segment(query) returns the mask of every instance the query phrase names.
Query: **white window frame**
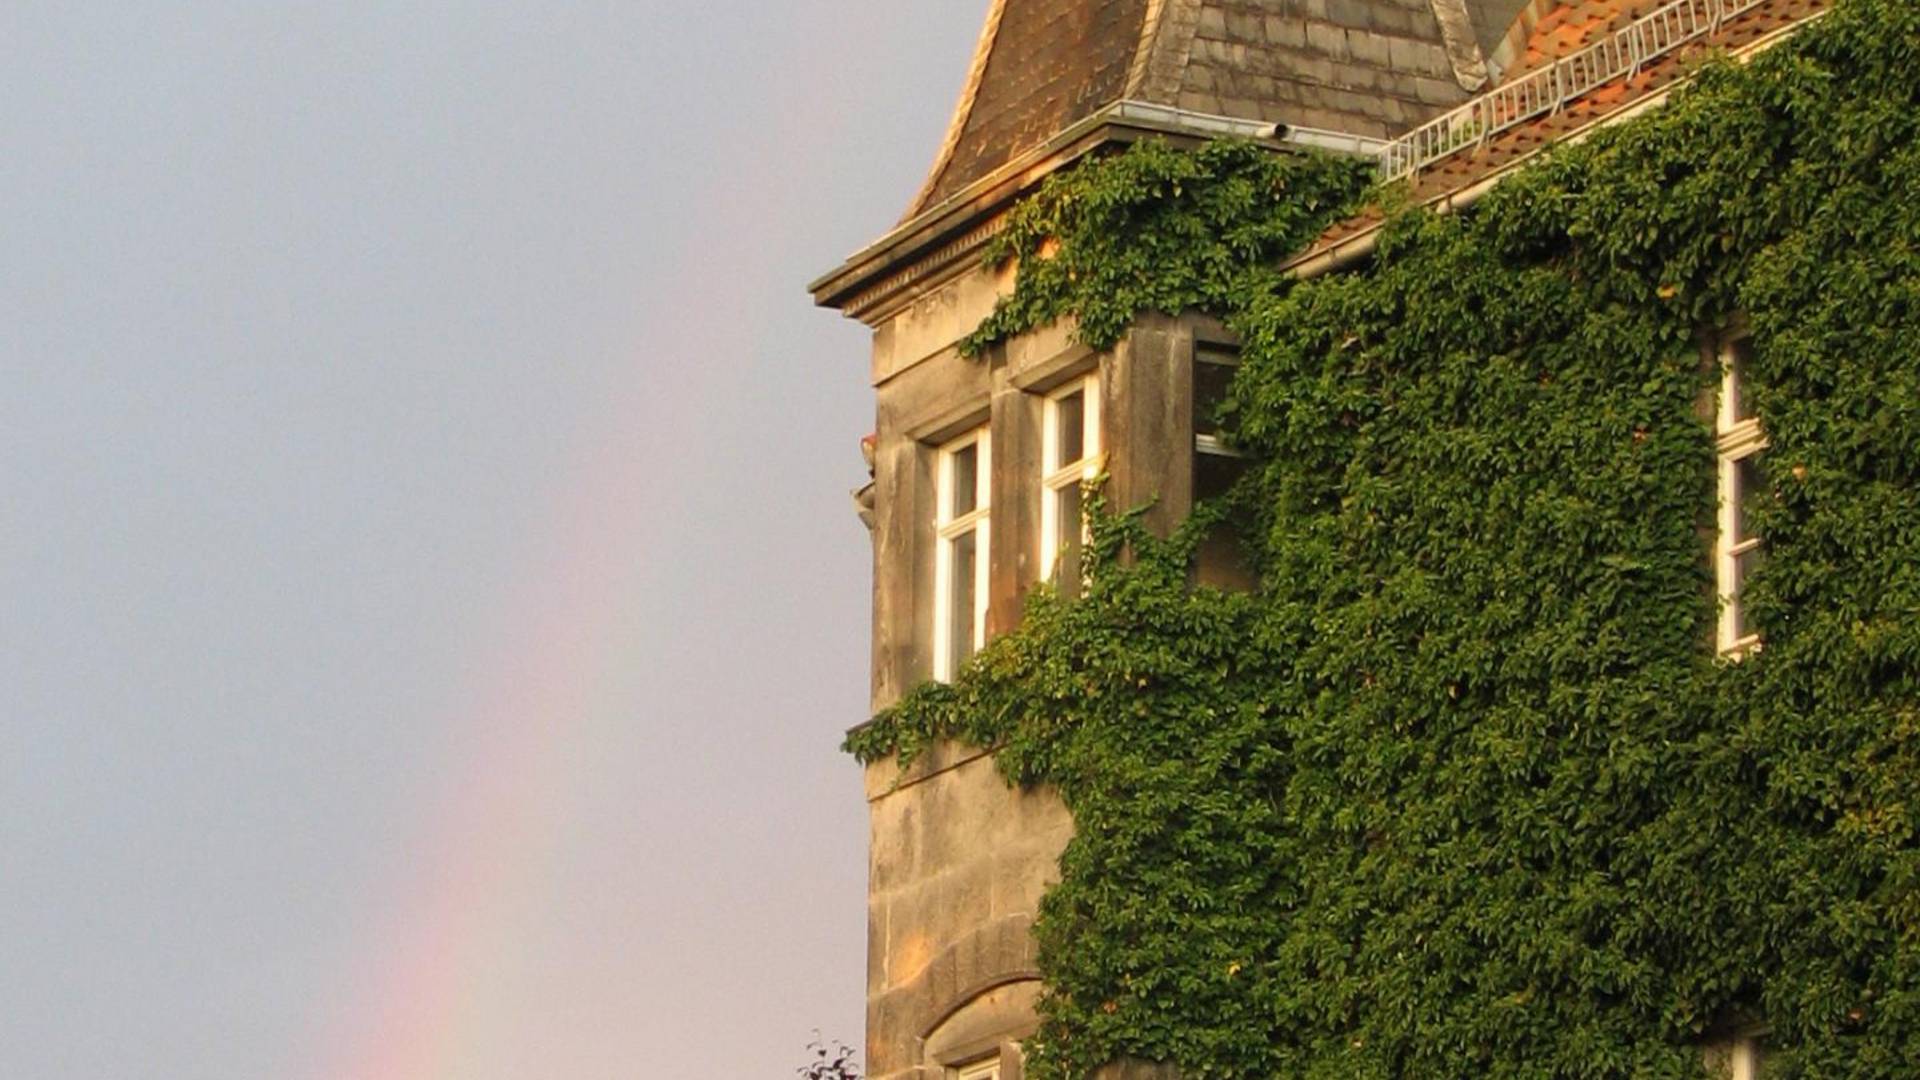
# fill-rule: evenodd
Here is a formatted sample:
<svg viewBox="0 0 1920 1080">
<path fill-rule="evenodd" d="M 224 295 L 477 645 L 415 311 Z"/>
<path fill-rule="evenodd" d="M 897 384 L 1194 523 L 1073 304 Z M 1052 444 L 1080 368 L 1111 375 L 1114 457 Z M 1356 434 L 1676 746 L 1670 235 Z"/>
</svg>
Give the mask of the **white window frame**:
<svg viewBox="0 0 1920 1080">
<path fill-rule="evenodd" d="M 1742 618 L 1738 558 L 1762 546 L 1761 537 L 1738 535 L 1742 526 L 1740 466 L 1769 447 L 1758 417 L 1738 418 L 1739 404 L 1746 391 L 1737 362 L 1736 347 L 1751 340 L 1743 336 L 1730 336 L 1721 345 L 1718 358 L 1721 372 L 1721 384 L 1716 414 L 1716 434 L 1718 511 L 1715 550 L 1716 589 L 1720 602 L 1716 644 L 1721 655 L 1736 659 L 1760 647 L 1760 635 L 1740 632 Z"/>
<path fill-rule="evenodd" d="M 1043 406 L 1040 553 L 1040 578 L 1047 581 L 1053 577 L 1058 560 L 1069 541 L 1062 535 L 1061 504 L 1066 491 L 1093 479 L 1099 470 L 1101 424 L 1098 373 L 1094 372 L 1071 380 L 1047 394 Z M 1082 397 L 1081 456 L 1073 461 L 1062 461 L 1061 402 L 1077 393 Z M 1084 545 L 1089 539 L 1083 512 L 1080 541 Z"/>
<path fill-rule="evenodd" d="M 984 424 L 941 446 L 936 456 L 936 551 L 933 641 L 933 678 L 947 682 L 955 673 L 953 641 L 951 637 L 954 596 L 954 556 L 958 541 L 970 533 L 975 534 L 973 608 L 971 626 L 973 652 L 984 644 L 987 607 L 990 534 L 991 443 L 989 430 Z M 957 454 L 970 447 L 978 447 L 975 468 L 975 497 L 973 509 L 959 516 L 952 515 L 954 488 L 954 462 Z"/>
</svg>

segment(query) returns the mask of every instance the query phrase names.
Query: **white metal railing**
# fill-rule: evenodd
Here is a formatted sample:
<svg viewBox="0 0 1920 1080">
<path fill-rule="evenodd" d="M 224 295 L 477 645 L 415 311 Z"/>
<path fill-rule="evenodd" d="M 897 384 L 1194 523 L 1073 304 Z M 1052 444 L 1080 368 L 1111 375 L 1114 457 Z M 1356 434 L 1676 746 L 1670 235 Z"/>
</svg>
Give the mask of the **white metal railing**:
<svg viewBox="0 0 1920 1080">
<path fill-rule="evenodd" d="M 1586 48 L 1484 94 L 1389 142 L 1380 155 L 1381 173 L 1386 180 L 1403 177 L 1466 146 L 1476 144 L 1535 117 L 1555 112 L 1570 100 L 1618 77 L 1636 73 L 1645 64 L 1719 28 L 1723 21 L 1759 5 L 1767 0 L 1673 0 Z"/>
</svg>

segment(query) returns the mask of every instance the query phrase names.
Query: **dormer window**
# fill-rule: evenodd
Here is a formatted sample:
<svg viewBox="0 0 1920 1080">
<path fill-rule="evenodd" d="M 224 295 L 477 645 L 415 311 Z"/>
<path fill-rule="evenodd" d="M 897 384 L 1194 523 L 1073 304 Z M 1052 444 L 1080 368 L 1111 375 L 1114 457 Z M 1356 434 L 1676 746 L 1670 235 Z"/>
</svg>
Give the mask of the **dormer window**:
<svg viewBox="0 0 1920 1080">
<path fill-rule="evenodd" d="M 942 446 L 938 452 L 936 487 L 936 543 L 933 677 L 948 681 L 984 642 L 987 606 L 990 529 L 989 504 L 991 463 L 989 430 L 983 425 Z"/>
<path fill-rule="evenodd" d="M 1041 497 L 1040 577 L 1071 593 L 1080 583 L 1081 556 L 1087 537 L 1082 503 L 1083 483 L 1092 478 L 1098 466 L 1100 436 L 1098 382 L 1097 374 L 1075 379 L 1046 396 L 1043 414 Z"/>
<path fill-rule="evenodd" d="M 1746 581 L 1763 557 L 1762 543 L 1750 520 L 1752 500 L 1762 491 L 1765 481 L 1760 454 L 1768 446 L 1748 393 L 1746 374 L 1751 354 L 1751 338 L 1740 338 L 1728 342 L 1720 352 L 1721 386 L 1716 425 L 1719 506 L 1715 559 L 1717 588 L 1721 603 L 1717 634 L 1718 649 L 1722 655 L 1738 656 L 1758 646 L 1760 639 L 1752 623 L 1742 593 Z"/>
</svg>

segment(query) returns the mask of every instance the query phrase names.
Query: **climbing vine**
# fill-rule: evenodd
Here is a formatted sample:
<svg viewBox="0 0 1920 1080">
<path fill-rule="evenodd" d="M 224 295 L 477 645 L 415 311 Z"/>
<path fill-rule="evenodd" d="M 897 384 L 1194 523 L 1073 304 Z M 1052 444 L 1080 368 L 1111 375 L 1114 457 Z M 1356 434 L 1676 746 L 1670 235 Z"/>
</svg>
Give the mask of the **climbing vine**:
<svg viewBox="0 0 1920 1080">
<path fill-rule="evenodd" d="M 847 740 L 859 759 L 914 754 L 937 737 L 995 746 L 1010 782 L 1053 784 L 1078 826 L 1036 927 L 1047 985 L 1028 1075 L 1063 1080 L 1122 1056 L 1172 1062 L 1201 1078 L 1699 1078 L 1703 1036 L 1764 1023 L 1775 1076 L 1910 1079 L 1920 1058 L 1920 85 L 1920 4 L 1853 0 L 1749 64 L 1711 63 L 1663 108 L 1551 154 L 1459 214 L 1397 213 L 1369 266 L 1289 286 L 1269 267 L 1360 194 L 1350 167 L 1220 144 L 1189 152 L 1148 145 L 1081 168 L 1019 211 L 994 256 L 1021 260 L 1017 290 L 970 340 L 972 348 L 1070 314 L 1090 343 L 1110 345 L 1140 311 L 1200 307 L 1226 318 L 1244 345 L 1227 422 L 1254 466 L 1235 497 L 1158 540 L 1131 513 L 1099 513 L 1085 586 L 1071 602 L 1039 589 L 1020 628 L 989 645 L 952 684 L 923 686 Z M 1751 395 L 1771 441 L 1754 518 L 1767 558 L 1742 591 L 1766 645 L 1737 663 L 1713 650 L 1713 433 L 1700 408 L 1716 381 L 1699 345 L 1737 311 L 1752 332 Z M 1228 518 L 1253 547 L 1263 585 L 1247 595 L 1192 588 L 1185 569 L 1198 535 Z"/>
<path fill-rule="evenodd" d="M 959 343 L 962 354 L 976 357 L 1001 339 L 1072 313 L 1080 339 L 1096 348 L 1111 347 L 1141 311 L 1230 310 L 1239 298 L 1271 291 L 1279 283 L 1278 260 L 1302 247 L 1339 213 L 1356 207 L 1367 186 L 1370 169 L 1357 159 L 1270 153 L 1247 141 L 1219 141 L 1186 152 L 1152 140 L 1089 167 L 1051 176 L 1034 196 L 1016 208 L 985 250 L 986 262 L 997 267 L 1018 259 L 1017 286 L 984 323 Z"/>
</svg>

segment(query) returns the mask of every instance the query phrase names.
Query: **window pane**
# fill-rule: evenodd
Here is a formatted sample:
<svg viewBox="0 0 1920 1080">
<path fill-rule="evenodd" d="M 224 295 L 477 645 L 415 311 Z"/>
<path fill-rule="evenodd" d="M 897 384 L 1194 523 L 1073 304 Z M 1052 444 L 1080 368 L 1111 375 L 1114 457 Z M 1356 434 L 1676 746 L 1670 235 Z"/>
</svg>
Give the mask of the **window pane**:
<svg viewBox="0 0 1920 1080">
<path fill-rule="evenodd" d="M 1195 579 L 1200 584 L 1230 590 L 1249 590 L 1257 586 L 1252 561 L 1231 523 L 1223 522 L 1215 525 L 1196 550 Z M 1196 453 L 1195 458 L 1194 498 L 1196 503 L 1225 495 L 1248 467 L 1245 459 L 1214 454 Z"/>
<path fill-rule="evenodd" d="M 1084 530 L 1081 486 L 1077 483 L 1053 493 L 1056 503 L 1060 548 L 1054 565 L 1054 579 L 1064 594 L 1076 596 L 1080 580 Z"/>
<path fill-rule="evenodd" d="M 1735 517 L 1733 542 L 1737 543 L 1756 536 L 1751 524 L 1751 508 L 1764 490 L 1765 478 L 1761 467 L 1759 454 L 1752 454 L 1735 462 Z"/>
<path fill-rule="evenodd" d="M 971 530 L 951 540 L 951 592 L 948 608 L 949 672 L 957 672 L 961 664 L 974 653 L 977 531 Z"/>
<path fill-rule="evenodd" d="M 1764 558 L 1764 548 L 1753 548 L 1733 558 L 1732 598 L 1731 602 L 1734 619 L 1734 632 L 1736 639 L 1744 638 L 1758 632 L 1748 613 L 1748 606 L 1745 601 L 1745 585 L 1751 574 L 1761 566 Z"/>
<path fill-rule="evenodd" d="M 951 487 L 948 518 L 957 518 L 973 510 L 977 502 L 978 470 L 978 442 L 973 442 L 951 453 Z"/>
<path fill-rule="evenodd" d="M 1193 429 L 1196 435 L 1214 433 L 1220 428 L 1215 418 L 1219 405 L 1226 399 L 1228 386 L 1235 372 L 1235 365 L 1231 363 L 1229 354 L 1213 353 L 1196 353 L 1193 369 Z"/>
<path fill-rule="evenodd" d="M 1195 471 L 1193 495 L 1195 503 L 1225 495 L 1246 470 L 1246 462 L 1244 458 L 1208 453 L 1195 453 Z"/>
<path fill-rule="evenodd" d="M 1084 455 L 1085 401 L 1083 392 L 1076 392 L 1055 400 L 1056 420 L 1057 458 L 1053 464 L 1055 468 L 1063 467 L 1081 459 Z"/>
<path fill-rule="evenodd" d="M 1741 339 L 1730 345 L 1728 361 L 1731 371 L 1727 392 L 1730 396 L 1728 415 L 1736 422 L 1752 419 L 1754 414 L 1746 386 L 1752 350 L 1751 339 Z"/>
</svg>

